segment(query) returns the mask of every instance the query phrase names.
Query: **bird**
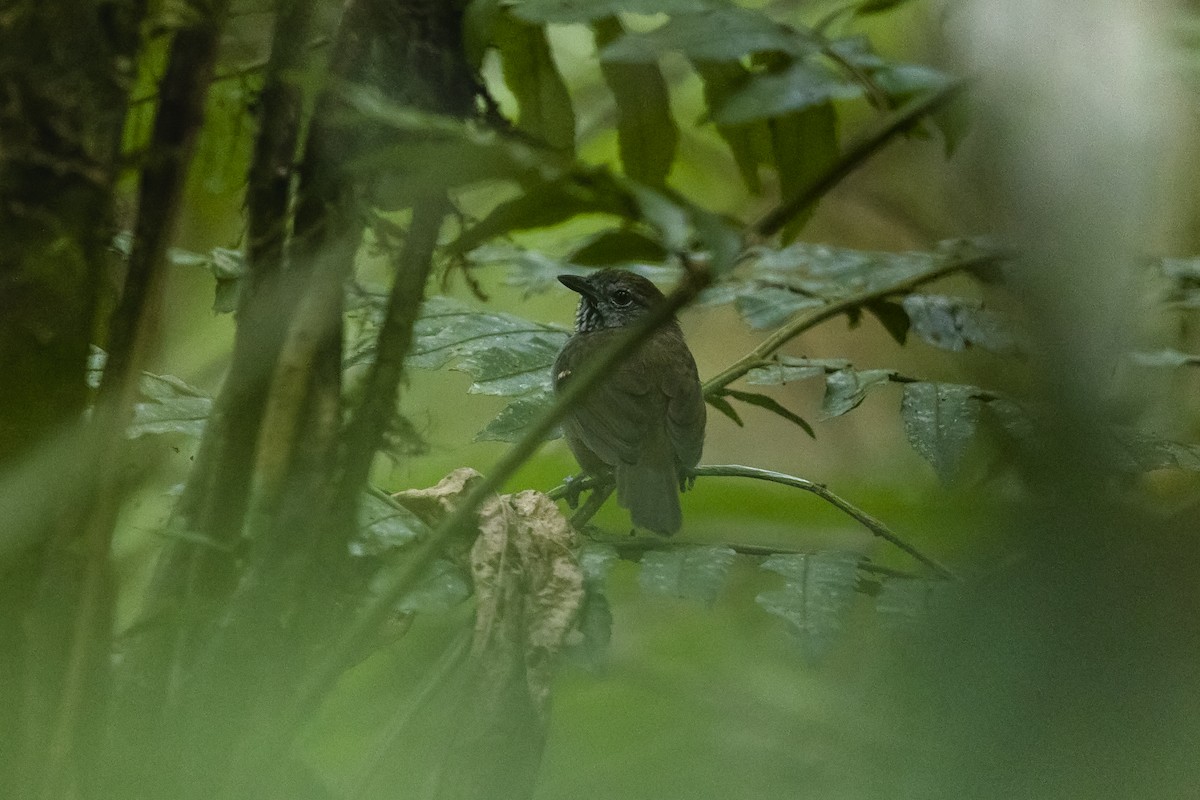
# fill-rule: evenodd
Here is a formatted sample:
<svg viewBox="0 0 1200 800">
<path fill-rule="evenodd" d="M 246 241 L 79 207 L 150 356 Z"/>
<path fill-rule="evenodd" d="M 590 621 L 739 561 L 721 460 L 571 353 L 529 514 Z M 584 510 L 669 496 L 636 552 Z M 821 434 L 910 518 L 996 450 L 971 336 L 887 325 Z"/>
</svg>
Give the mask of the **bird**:
<svg viewBox="0 0 1200 800">
<path fill-rule="evenodd" d="M 699 463 L 704 441 L 706 410 L 695 361 L 676 319 L 672 318 L 656 330 L 586 396 L 567 416 L 563 424 L 566 442 L 585 473 L 602 481 L 615 483 L 618 504 L 629 511 L 633 525 L 668 536 L 678 532 L 682 523 L 679 493 L 691 487 L 691 470 Z M 558 275 L 559 282 L 580 295 L 575 317 L 575 329 L 556 358 L 553 368 L 553 389 L 558 394 L 592 360 L 605 350 L 625 330 L 666 298 L 650 280 L 627 270 L 607 268 L 584 275 Z"/>
</svg>

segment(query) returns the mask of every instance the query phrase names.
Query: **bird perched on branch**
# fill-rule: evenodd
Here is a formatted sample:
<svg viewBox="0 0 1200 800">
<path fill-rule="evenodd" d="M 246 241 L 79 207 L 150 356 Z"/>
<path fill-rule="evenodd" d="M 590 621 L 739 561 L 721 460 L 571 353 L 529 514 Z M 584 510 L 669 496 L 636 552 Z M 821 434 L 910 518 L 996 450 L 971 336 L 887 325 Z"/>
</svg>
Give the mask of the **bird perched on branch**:
<svg viewBox="0 0 1200 800">
<path fill-rule="evenodd" d="M 696 365 L 677 323 L 673 318 L 649 335 L 641 345 L 576 406 L 564 422 L 565 439 L 583 470 L 597 479 L 614 481 L 619 505 L 629 510 L 634 524 L 668 536 L 681 527 L 679 493 L 690 485 L 690 471 L 700 460 L 707 416 Z M 632 324 L 666 298 L 648 279 L 625 270 L 605 269 L 586 276 L 560 275 L 558 281 L 581 295 L 575 318 L 575 331 L 555 361 L 553 382 L 556 393 Z"/>
</svg>

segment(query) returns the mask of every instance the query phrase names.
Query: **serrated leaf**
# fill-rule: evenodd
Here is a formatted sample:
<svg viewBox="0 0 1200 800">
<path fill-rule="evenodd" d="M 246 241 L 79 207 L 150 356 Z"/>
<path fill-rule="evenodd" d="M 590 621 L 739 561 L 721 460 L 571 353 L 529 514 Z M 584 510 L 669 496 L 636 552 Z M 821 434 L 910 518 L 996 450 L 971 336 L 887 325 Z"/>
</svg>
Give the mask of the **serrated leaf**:
<svg viewBox="0 0 1200 800">
<path fill-rule="evenodd" d="M 396 609 L 403 613 L 438 613 L 450 610 L 471 596 L 472 590 L 470 579 L 460 567 L 445 559 L 438 559 L 429 568 L 416 586 L 396 604 Z"/>
<path fill-rule="evenodd" d="M 859 556 L 851 553 L 830 552 L 826 553 L 775 555 L 764 561 L 761 568 L 783 575 L 786 581 L 785 588 L 760 593 L 755 599 L 766 611 L 787 621 L 797 636 L 805 659 L 816 663 L 828 653 L 845 624 L 845 618 L 854 600 Z"/>
<path fill-rule="evenodd" d="M 624 13 L 651 15 L 660 13 L 673 14 L 692 12 L 702 10 L 714 4 L 713 0 L 522 0 L 511 8 L 516 16 L 533 22 L 548 23 L 576 23 L 587 22 Z"/>
<path fill-rule="evenodd" d="M 782 25 L 759 11 L 730 5 L 688 13 L 677 14 L 658 28 L 645 33 L 628 33 L 602 49 L 600 53 L 601 62 L 648 63 L 655 62 L 662 53 L 670 51 L 680 52 L 690 59 L 704 61 L 734 61 L 752 53 L 775 52 L 800 56 L 818 52 L 821 46 L 818 38 L 810 31 Z"/>
<path fill-rule="evenodd" d="M 951 483 L 956 476 L 968 446 L 976 431 L 979 411 L 979 402 L 973 395 L 977 390 L 972 387 L 954 384 L 919 382 L 905 385 L 901 408 L 906 436 L 915 450 L 932 465 L 940 480 L 945 484 Z"/>
<path fill-rule="evenodd" d="M 896 373 L 892 370 L 882 369 L 858 370 L 847 368 L 828 374 L 826 378 L 826 388 L 822 405 L 823 412 L 829 417 L 840 416 L 852 410 L 862 403 L 868 390 L 887 384 Z"/>
<path fill-rule="evenodd" d="M 671 115 L 667 85 L 656 63 L 620 63 L 601 60 L 601 70 L 604 80 L 616 101 L 618 146 L 622 166 L 628 176 L 649 186 L 663 186 L 674 161 L 679 137 L 678 127 Z M 624 31 L 615 17 L 597 20 L 593 25 L 598 50 L 619 37 Z"/>
<path fill-rule="evenodd" d="M 525 431 L 537 418 L 541 416 L 554 401 L 554 396 L 549 389 L 540 389 L 518 398 L 508 405 L 474 437 L 476 441 L 492 441 L 515 442 L 523 435 Z M 547 435 L 547 440 L 558 438 L 563 434 L 556 428 Z"/>
<path fill-rule="evenodd" d="M 781 198 L 785 200 L 794 196 L 838 159 L 839 153 L 836 112 L 831 102 L 826 102 L 768 120 L 771 136 L 773 160 L 779 181 Z M 793 240 L 815 209 L 815 203 L 795 215 L 782 230 L 782 238 L 785 243 Z"/>
<path fill-rule="evenodd" d="M 514 199 L 500 204 L 481 220 L 467 229 L 445 247 L 449 254 L 465 254 L 494 238 L 514 232 L 558 225 L 578 215 L 588 213 L 609 214 L 625 218 L 631 209 L 626 197 L 604 176 L 598 174 L 591 176 L 570 176 L 544 184 Z"/>
<path fill-rule="evenodd" d="M 797 311 L 823 306 L 826 302 L 821 299 L 789 289 L 775 286 L 765 286 L 743 292 L 736 299 L 735 307 L 745 322 L 754 329 L 766 329 L 776 327 L 787 321 Z"/>
<path fill-rule="evenodd" d="M 658 263 L 666 259 L 668 255 L 667 251 L 660 242 L 634 230 L 625 228 L 605 231 L 589 238 L 570 254 L 569 259 L 574 264 L 589 266 L 600 266 L 621 265 L 633 263 Z"/>
<path fill-rule="evenodd" d="M 815 433 L 811 425 L 802 418 L 789 410 L 773 398 L 762 394 L 726 389 L 725 394 L 743 402 L 763 408 L 776 414 L 801 427 L 810 437 L 815 439 Z"/>
<path fill-rule="evenodd" d="M 746 124 L 729 125 L 717 124 L 716 129 L 729 148 L 745 184 L 752 193 L 761 194 L 763 188 L 758 167 L 772 164 L 771 131 L 763 121 Z M 705 102 L 709 117 L 749 81 L 751 74 L 739 61 L 704 61 L 694 61 L 693 66 L 703 82 Z"/>
<path fill-rule="evenodd" d="M 142 399 L 134 405 L 134 417 L 126 433 L 127 438 L 138 438 L 145 435 L 180 434 L 195 438 L 201 435 L 212 408 L 212 399 L 200 390 L 173 376 L 143 373 L 139 382 L 139 389 Z"/>
<path fill-rule="evenodd" d="M 863 94 L 863 86 L 813 63 L 797 62 L 784 70 L 756 75 L 716 109 L 713 115 L 715 121 L 724 125 L 738 125 L 803 111 L 835 100 L 857 98 Z"/>
<path fill-rule="evenodd" d="M 1138 431 L 1118 430 L 1115 435 L 1119 446 L 1120 466 L 1132 472 L 1143 472 L 1160 469 L 1179 469 L 1191 472 L 1200 472 L 1200 445 L 1182 442 L 1172 441 Z"/>
<path fill-rule="evenodd" d="M 735 556 L 735 550 L 720 546 L 697 546 L 658 551 L 649 551 L 642 557 L 638 583 L 647 593 L 698 600 L 711 606 L 722 589 Z"/>
<path fill-rule="evenodd" d="M 961 351 L 973 346 L 1001 354 L 1012 354 L 1018 350 L 1015 340 L 999 316 L 982 308 L 980 303 L 962 298 L 935 295 L 909 294 L 902 299 L 902 306 L 912 323 L 914 332 L 924 341 L 938 348 L 954 351 Z"/>
<path fill-rule="evenodd" d="M 583 573 L 585 584 L 602 584 L 607 580 L 612 568 L 620 557 L 618 551 L 610 545 L 594 542 L 586 542 L 580 550 L 578 558 Z"/>
<path fill-rule="evenodd" d="M 924 274 L 931 274 L 944 264 L 948 256 L 940 253 L 897 253 L 855 250 L 808 243 L 794 243 L 780 250 L 759 249 L 749 261 L 751 275 L 749 285 L 784 286 L 830 302 L 865 292 L 882 293 L 890 287 L 902 285 Z"/>
<path fill-rule="evenodd" d="M 773 364 L 756 368 L 747 373 L 746 382 L 753 385 L 779 385 L 825 375 L 831 372 L 850 368 L 850 362 L 842 359 L 810 359 L 787 356 L 778 356 Z"/>
<path fill-rule="evenodd" d="M 511 314 L 479 310 L 447 297 L 432 297 L 423 304 L 421 314 L 414 327 L 414 341 L 407 360 L 410 366 L 427 369 L 450 368 L 466 372 L 473 378 L 470 393 L 512 396 L 551 388 L 550 367 L 570 334 L 565 328 L 533 322 Z"/>
<path fill-rule="evenodd" d="M 429 533 L 428 527 L 412 512 L 387 498 L 368 490 L 361 495 L 358 511 L 358 532 L 350 544 L 351 554 L 357 556 L 376 556 L 405 546 Z"/>
<path fill-rule="evenodd" d="M 493 37 L 500 56 L 505 82 L 516 99 L 518 110 L 517 127 L 555 149 L 568 153 L 574 153 L 575 133 L 575 116 L 568 89 L 555 63 L 543 28 L 517 19 L 507 13 L 500 13 L 493 22 Z"/>
<path fill-rule="evenodd" d="M 875 600 L 876 609 L 882 626 L 886 629 L 899 631 L 908 630 L 921 623 L 940 603 L 944 602 L 948 589 L 946 581 L 934 581 L 893 577 L 885 579 Z"/>
<path fill-rule="evenodd" d="M 897 343 L 903 346 L 906 342 L 910 324 L 910 317 L 902 305 L 888 301 L 880 300 L 866 305 L 867 310 L 874 316 Z"/>
<path fill-rule="evenodd" d="M 744 423 L 740 416 L 730 403 L 722 396 L 717 395 L 710 395 L 705 397 L 705 401 L 735 423 L 738 427 L 744 427 Z"/>
</svg>

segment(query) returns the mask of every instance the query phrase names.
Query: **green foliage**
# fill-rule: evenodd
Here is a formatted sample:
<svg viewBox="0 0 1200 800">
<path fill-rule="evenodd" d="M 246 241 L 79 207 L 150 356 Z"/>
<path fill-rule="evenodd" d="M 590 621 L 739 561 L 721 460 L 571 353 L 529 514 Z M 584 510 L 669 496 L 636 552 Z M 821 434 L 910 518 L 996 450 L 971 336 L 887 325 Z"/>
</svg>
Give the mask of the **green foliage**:
<svg viewBox="0 0 1200 800">
<path fill-rule="evenodd" d="M 648 593 L 672 597 L 697 600 L 710 605 L 715 602 L 725 583 L 736 554 L 731 548 L 719 546 L 676 547 L 669 550 L 652 550 L 642 557 L 638 584 Z"/>
<path fill-rule="evenodd" d="M 932 465 L 943 483 L 950 483 L 956 475 L 967 447 L 975 434 L 979 403 L 974 396 L 975 390 L 971 387 L 938 383 L 917 382 L 905 385 L 901 409 L 905 432 L 914 449 Z"/>
<path fill-rule="evenodd" d="M 755 599 L 767 612 L 788 621 L 800 645 L 802 657 L 811 664 L 820 661 L 835 643 L 845 624 L 845 618 L 854 601 L 859 556 L 849 553 L 826 552 L 813 554 L 775 555 L 764 561 L 762 568 L 785 577 L 785 588 L 761 592 Z"/>
<path fill-rule="evenodd" d="M 549 147 L 569 153 L 574 153 L 575 115 L 566 85 L 555 64 L 544 30 L 540 27 L 514 18 L 509 13 L 501 12 L 495 18 L 492 34 L 502 62 L 505 82 L 517 99 L 519 129 L 546 143 Z"/>
</svg>

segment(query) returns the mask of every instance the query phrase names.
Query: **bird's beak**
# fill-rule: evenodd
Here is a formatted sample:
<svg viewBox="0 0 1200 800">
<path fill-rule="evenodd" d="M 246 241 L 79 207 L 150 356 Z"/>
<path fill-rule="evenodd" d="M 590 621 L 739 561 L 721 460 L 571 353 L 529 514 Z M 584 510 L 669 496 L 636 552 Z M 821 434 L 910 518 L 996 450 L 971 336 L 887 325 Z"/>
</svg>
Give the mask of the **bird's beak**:
<svg viewBox="0 0 1200 800">
<path fill-rule="evenodd" d="M 595 290 L 587 280 L 580 276 L 567 274 L 557 276 L 560 283 L 572 290 L 590 299 L 594 300 L 598 299 Z"/>
</svg>

